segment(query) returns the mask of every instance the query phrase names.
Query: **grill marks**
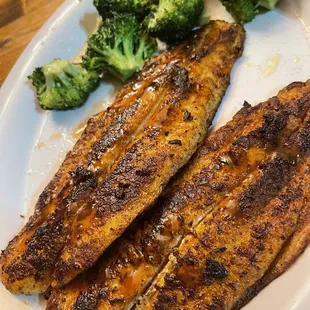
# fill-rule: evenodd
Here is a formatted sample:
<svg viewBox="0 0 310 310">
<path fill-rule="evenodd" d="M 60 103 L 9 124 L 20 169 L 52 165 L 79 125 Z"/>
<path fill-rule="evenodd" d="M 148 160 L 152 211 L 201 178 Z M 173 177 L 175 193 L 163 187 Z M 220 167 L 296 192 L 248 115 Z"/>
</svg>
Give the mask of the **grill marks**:
<svg viewBox="0 0 310 310">
<path fill-rule="evenodd" d="M 104 249 L 125 229 L 136 216 L 153 203 L 171 176 L 187 161 L 203 138 L 229 82 L 229 74 L 234 61 L 239 57 L 243 47 L 244 33 L 240 26 L 219 22 L 213 22 L 207 27 L 197 32 L 196 43 L 202 47 L 209 44 L 208 32 L 219 40 L 209 51 L 210 57 L 201 58 L 197 61 L 188 58 L 183 48 L 191 49 L 187 41 L 149 62 L 137 80 L 125 86 L 120 92 L 111 108 L 91 119 L 85 131 L 73 150 L 67 156 L 61 168 L 39 198 L 35 213 L 23 230 L 10 244 L 1 257 L 2 279 L 8 289 L 15 293 L 36 293 L 45 291 L 51 282 L 51 277 L 59 255 L 64 252 L 56 267 L 55 285 L 61 285 L 95 262 Z M 221 40 L 221 33 L 230 28 L 236 29 L 228 41 Z M 219 65 L 213 65 L 214 55 L 220 55 L 222 59 Z M 183 111 L 188 110 L 190 116 L 185 122 Z M 20 266 L 24 267 L 17 279 L 15 275 Z M 178 144 L 169 144 L 168 141 L 178 141 Z M 47 243 L 48 236 L 55 238 Z M 212 67 L 212 73 L 206 69 Z M 201 74 L 203 67 L 206 73 Z M 136 207 L 137 201 L 142 202 Z M 227 45 L 224 50 L 222 45 Z"/>
<path fill-rule="evenodd" d="M 179 245 L 181 239 L 200 223 L 210 213 L 219 218 L 214 230 L 216 234 L 226 236 L 226 232 L 220 217 L 220 204 L 225 209 L 224 213 L 227 223 L 235 217 L 242 223 L 252 220 L 253 224 L 247 226 L 250 238 L 257 241 L 257 252 L 265 251 L 263 241 L 273 228 L 270 224 L 271 220 L 257 223 L 252 219 L 257 217 L 287 183 L 296 168 L 296 157 L 303 147 L 296 147 L 296 139 L 291 137 L 301 136 L 307 132 L 306 122 L 310 101 L 303 100 L 308 95 L 310 87 L 309 83 L 300 89 L 290 88 L 290 93 L 285 89 L 276 97 L 252 108 L 247 104 L 228 124 L 211 135 L 204 143 L 187 167 L 181 170 L 165 195 L 143 220 L 139 219 L 133 227 L 115 244 L 110 249 L 93 270 L 97 276 L 93 277 L 78 278 L 61 291 L 54 291 L 49 302 L 50 310 L 54 304 L 70 308 L 74 302 L 70 298 L 74 293 L 74 286 L 88 287 L 95 282 L 99 287 L 107 289 L 107 296 L 99 302 L 97 309 L 124 309 L 140 295 L 159 272 L 172 249 Z M 195 274 L 195 255 L 186 251 L 183 265 L 188 263 L 193 269 L 181 271 L 184 278 L 176 278 L 175 274 L 165 273 L 168 287 L 173 282 L 175 286 L 192 282 L 186 276 Z M 222 274 L 229 276 L 229 269 L 217 261 L 217 257 L 229 250 L 225 243 L 211 246 L 209 234 L 203 234 L 199 240 L 199 247 L 203 246 L 212 252 L 210 259 L 215 261 L 224 268 Z M 281 214 L 286 212 L 286 206 L 300 197 L 299 190 L 289 190 L 279 197 L 283 203 L 274 206 L 271 214 Z M 215 281 L 206 275 L 206 266 L 201 266 L 200 275 L 184 294 L 190 296 L 194 294 L 192 287 L 198 286 L 200 280 L 206 285 L 210 285 Z M 256 252 L 249 251 L 247 246 L 241 244 L 237 250 L 238 255 L 253 265 L 257 263 Z M 167 307 L 177 297 L 162 293 L 158 298 L 158 305 L 153 308 Z M 109 301 L 123 297 L 123 302 L 116 305 Z M 145 303 L 155 290 L 150 289 L 144 300 Z M 216 297 L 212 304 L 221 304 L 221 300 Z M 280 118 L 286 120 L 283 127 L 279 122 Z M 239 277 L 245 277 L 248 271 L 244 270 Z M 60 300 L 68 298 L 67 303 Z M 246 145 L 239 141 L 247 141 Z M 232 191 L 233 195 L 226 197 Z M 161 281 L 157 280 L 156 285 Z M 234 236 L 238 238 L 238 233 Z"/>
<path fill-rule="evenodd" d="M 276 104 L 274 109 L 280 113 L 284 110 L 286 128 L 268 120 L 278 118 L 269 116 L 262 128 L 253 129 L 247 137 L 238 138 L 244 147 L 262 146 L 268 155 L 263 164 L 258 164 L 258 168 L 251 173 L 229 196 L 220 202 L 182 242 L 180 246 L 172 252 L 169 261 L 138 304 L 136 309 L 238 309 L 256 295 L 262 288 L 287 269 L 290 264 L 295 260 L 308 243 L 310 238 L 309 225 L 309 210 L 307 206 L 309 199 L 310 157 L 309 148 L 304 146 L 309 144 L 308 126 L 309 108 L 310 100 L 303 100 L 309 98 L 310 82 L 305 84 L 298 83 L 296 88 L 290 86 L 279 93 L 278 100 L 272 99 Z M 222 277 L 214 278 L 206 276 L 205 259 L 214 263 Z M 171 287 L 171 278 L 180 285 Z M 205 147 L 208 151 L 212 144 L 205 143 Z M 173 305 L 168 300 L 174 300 Z M 200 153 L 205 152 L 201 148 Z"/>
</svg>

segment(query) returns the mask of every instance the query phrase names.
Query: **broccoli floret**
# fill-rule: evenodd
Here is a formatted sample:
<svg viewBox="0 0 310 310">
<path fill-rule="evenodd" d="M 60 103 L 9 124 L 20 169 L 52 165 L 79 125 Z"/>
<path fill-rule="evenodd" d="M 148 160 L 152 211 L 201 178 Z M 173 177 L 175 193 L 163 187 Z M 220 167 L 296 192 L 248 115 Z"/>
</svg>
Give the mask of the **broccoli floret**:
<svg viewBox="0 0 310 310">
<path fill-rule="evenodd" d="M 199 20 L 204 8 L 204 0 L 159 0 L 159 6 L 153 6 L 153 9 L 149 16 L 146 19 L 146 24 L 149 31 L 153 36 L 157 37 L 163 41 L 170 43 L 172 43 L 184 37 L 190 33 L 194 26 L 196 26 Z"/>
<path fill-rule="evenodd" d="M 145 16 L 149 13 L 151 8 L 153 4 L 157 4 L 158 0 L 94 0 L 94 4 L 100 14 L 101 15 L 105 17 L 111 13 L 130 13 L 135 15 L 141 18 Z"/>
<path fill-rule="evenodd" d="M 270 10 L 274 10 L 276 6 L 279 1 L 280 0 L 262 0 L 256 1 L 258 0 L 254 1 L 257 2 L 257 6 L 260 6 Z"/>
<path fill-rule="evenodd" d="M 259 12 L 259 7 L 262 7 L 271 10 L 275 9 L 276 5 L 279 1 L 280 0 L 220 0 L 222 3 L 237 21 L 245 23 L 252 21 Z"/>
<path fill-rule="evenodd" d="M 115 15 L 104 20 L 103 23 L 96 33 L 91 36 L 88 42 L 88 48 L 86 54 L 83 58 L 83 65 L 89 70 L 95 70 L 99 73 L 109 72 L 123 81 L 126 81 L 142 68 L 146 60 L 150 58 L 157 50 L 157 41 L 151 37 L 146 33 L 138 22 L 135 16 L 127 14 L 122 14 L 120 15 Z"/>
<path fill-rule="evenodd" d="M 32 83 L 37 90 L 37 95 L 40 106 L 46 110 L 65 110 L 77 108 L 83 105 L 92 91 L 95 90 L 99 83 L 99 77 L 96 71 L 88 71 L 81 65 L 77 64 L 73 64 L 66 60 L 56 59 L 42 67 L 38 68 L 28 77 L 32 82 Z"/>
<path fill-rule="evenodd" d="M 221 3 L 225 6 L 227 10 L 237 21 L 246 23 L 252 21 L 255 17 L 258 11 L 256 7 L 251 0 L 221 0 Z"/>
</svg>

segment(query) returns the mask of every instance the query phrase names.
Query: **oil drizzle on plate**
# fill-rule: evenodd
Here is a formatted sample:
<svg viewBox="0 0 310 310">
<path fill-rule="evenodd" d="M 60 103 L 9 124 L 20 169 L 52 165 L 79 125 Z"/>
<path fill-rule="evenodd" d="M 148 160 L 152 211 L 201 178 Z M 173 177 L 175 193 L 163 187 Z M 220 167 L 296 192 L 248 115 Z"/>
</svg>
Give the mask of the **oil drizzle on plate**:
<svg viewBox="0 0 310 310">
<path fill-rule="evenodd" d="M 71 133 L 72 138 L 76 140 L 80 137 L 85 128 L 86 128 L 87 124 L 88 120 L 81 122 Z"/>
<path fill-rule="evenodd" d="M 62 138 L 62 134 L 60 132 L 56 132 L 52 134 L 51 135 L 49 139 L 50 141 L 54 141 Z"/>
<path fill-rule="evenodd" d="M 35 149 L 40 150 L 45 148 L 46 144 L 45 142 L 39 141 L 38 141 L 35 146 Z"/>
<path fill-rule="evenodd" d="M 263 75 L 263 77 L 267 77 L 271 75 L 276 72 L 279 66 L 281 57 L 279 53 L 275 53 L 273 57 L 272 58 L 268 60 L 268 67 L 264 70 Z"/>
<path fill-rule="evenodd" d="M 106 104 L 104 101 L 101 100 L 91 106 L 89 110 L 89 117 L 91 117 L 103 111 Z"/>
<path fill-rule="evenodd" d="M 94 14 L 85 14 L 85 17 L 80 22 L 81 25 L 84 29 L 88 37 L 90 37 L 99 27 L 102 21 L 102 18 L 96 13 L 92 13 Z M 73 63 L 78 63 L 82 62 L 82 58 L 85 54 L 87 50 L 88 45 L 87 42 L 86 42 L 77 53 L 73 59 Z"/>
</svg>

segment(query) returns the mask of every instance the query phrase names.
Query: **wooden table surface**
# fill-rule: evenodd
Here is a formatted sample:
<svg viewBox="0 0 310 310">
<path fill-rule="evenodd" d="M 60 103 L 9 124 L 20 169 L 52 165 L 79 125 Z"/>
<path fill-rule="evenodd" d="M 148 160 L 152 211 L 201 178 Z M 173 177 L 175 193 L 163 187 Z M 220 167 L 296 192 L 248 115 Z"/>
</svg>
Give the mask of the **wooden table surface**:
<svg viewBox="0 0 310 310">
<path fill-rule="evenodd" d="M 0 86 L 2 85 L 6 77 L 22 52 L 36 33 L 44 23 L 53 13 L 56 9 L 64 0 L 0 0 L 0 81 Z"/>
</svg>

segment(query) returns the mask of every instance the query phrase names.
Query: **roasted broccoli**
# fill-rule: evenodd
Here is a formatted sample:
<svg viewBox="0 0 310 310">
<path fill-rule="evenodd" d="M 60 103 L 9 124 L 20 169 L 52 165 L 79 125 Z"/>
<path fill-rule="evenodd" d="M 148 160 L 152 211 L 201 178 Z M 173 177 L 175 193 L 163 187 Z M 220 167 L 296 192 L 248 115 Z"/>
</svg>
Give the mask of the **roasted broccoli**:
<svg viewBox="0 0 310 310">
<path fill-rule="evenodd" d="M 221 0 L 222 3 L 237 21 L 245 23 L 252 21 L 259 12 L 259 7 L 263 7 L 270 10 L 274 9 L 279 0 Z"/>
<path fill-rule="evenodd" d="M 135 15 L 139 18 L 143 18 L 145 16 L 150 12 L 151 6 L 157 2 L 159 1 L 157 0 L 94 0 L 94 4 L 100 14 L 101 15 L 105 17 L 111 13 L 130 13 Z"/>
<path fill-rule="evenodd" d="M 279 1 L 280 0 L 256 0 L 257 6 L 260 6 L 270 10 L 274 10 L 276 6 Z"/>
<path fill-rule="evenodd" d="M 230 14 L 238 21 L 247 23 L 248 22 L 252 21 L 255 17 L 257 13 L 257 9 L 256 7 L 251 0 L 221 0 L 222 3 Z"/>
<path fill-rule="evenodd" d="M 146 33 L 138 22 L 135 16 L 129 14 L 113 15 L 106 19 L 96 33 L 91 36 L 88 42 L 88 48 L 83 60 L 84 66 L 89 70 L 95 70 L 99 73 L 109 72 L 123 81 L 126 81 L 142 68 L 144 62 L 156 52 L 157 48 L 157 41 L 151 37 Z"/>
<path fill-rule="evenodd" d="M 28 77 L 32 82 L 32 83 L 37 90 L 37 95 L 40 106 L 46 110 L 65 110 L 77 108 L 83 105 L 92 91 L 95 90 L 99 82 L 99 77 L 96 71 L 88 71 L 81 65 L 73 64 L 66 60 L 56 59 L 42 67 L 38 68 Z"/>
<path fill-rule="evenodd" d="M 159 4 L 156 6 L 154 5 L 150 14 L 146 19 L 146 25 L 149 31 L 153 36 L 157 37 L 163 41 L 170 43 L 172 43 L 184 37 L 198 24 L 199 20 L 204 8 L 204 0 L 159 0 Z"/>
</svg>

